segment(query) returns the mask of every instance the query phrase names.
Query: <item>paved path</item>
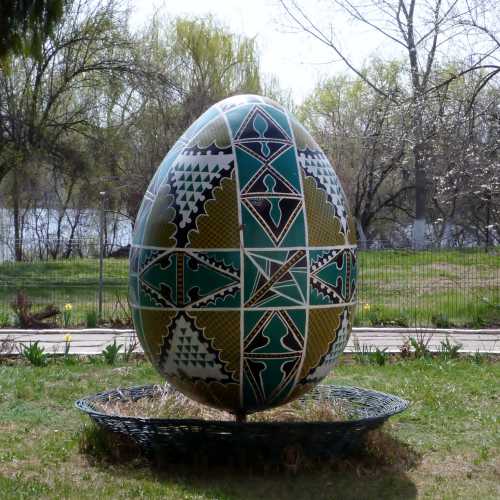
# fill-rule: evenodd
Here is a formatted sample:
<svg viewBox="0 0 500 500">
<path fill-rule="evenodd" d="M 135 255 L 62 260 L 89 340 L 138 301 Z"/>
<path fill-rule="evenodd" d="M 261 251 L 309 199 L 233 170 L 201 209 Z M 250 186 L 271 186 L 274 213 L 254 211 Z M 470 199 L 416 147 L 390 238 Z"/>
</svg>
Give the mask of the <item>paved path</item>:
<svg viewBox="0 0 500 500">
<path fill-rule="evenodd" d="M 399 352 L 400 347 L 408 337 L 423 337 L 429 340 L 428 348 L 433 352 L 438 352 L 442 341 L 449 337 L 450 341 L 462 344 L 461 353 L 481 353 L 500 354 L 500 329 L 476 330 L 448 329 L 437 329 L 423 328 L 419 329 L 391 328 L 371 328 L 359 327 L 354 330 L 345 352 L 354 352 L 356 339 L 360 346 L 367 346 L 373 349 L 378 348 L 386 348 L 388 352 Z M 48 330 L 28 330 L 0 329 L 0 354 L 17 353 L 21 343 L 28 343 L 38 340 L 47 353 L 64 353 L 64 335 L 71 335 L 71 342 L 70 353 L 84 355 L 100 354 L 105 347 L 115 341 L 119 344 L 127 346 L 137 341 L 133 330 L 97 329 L 67 330 L 54 329 Z M 135 352 L 142 352 L 141 346 L 137 344 Z"/>
</svg>

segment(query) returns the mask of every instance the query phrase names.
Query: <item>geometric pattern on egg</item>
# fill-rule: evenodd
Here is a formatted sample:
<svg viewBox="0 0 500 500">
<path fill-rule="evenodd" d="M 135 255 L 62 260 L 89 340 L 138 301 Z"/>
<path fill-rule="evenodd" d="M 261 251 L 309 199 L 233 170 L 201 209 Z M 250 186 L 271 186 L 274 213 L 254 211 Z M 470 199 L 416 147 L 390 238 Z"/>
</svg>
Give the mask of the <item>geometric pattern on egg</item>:
<svg viewBox="0 0 500 500">
<path fill-rule="evenodd" d="M 299 122 L 279 104 L 261 96 L 246 95 L 229 98 L 214 105 L 182 135 L 159 166 L 145 194 L 136 220 L 130 257 L 129 292 L 135 328 L 146 355 L 163 376 L 179 390 L 200 402 L 236 413 L 248 413 L 283 404 L 305 393 L 326 376 L 344 349 L 351 332 L 355 302 L 357 268 L 355 230 L 338 177 L 322 150 Z"/>
</svg>

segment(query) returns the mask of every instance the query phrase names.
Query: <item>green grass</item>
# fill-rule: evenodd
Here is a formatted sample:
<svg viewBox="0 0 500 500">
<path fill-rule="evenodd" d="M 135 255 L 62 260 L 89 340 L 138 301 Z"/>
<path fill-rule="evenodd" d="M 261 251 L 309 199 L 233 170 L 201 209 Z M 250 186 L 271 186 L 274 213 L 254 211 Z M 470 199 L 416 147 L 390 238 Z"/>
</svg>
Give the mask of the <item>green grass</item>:
<svg viewBox="0 0 500 500">
<path fill-rule="evenodd" d="M 500 255 L 496 251 L 485 252 L 481 250 L 443 251 L 406 251 L 384 250 L 359 252 L 360 271 L 358 285 L 358 301 L 360 305 L 356 319 L 358 325 L 405 325 L 433 326 L 437 317 L 444 318 L 450 327 L 459 326 L 479 327 L 500 325 Z M 83 325 L 87 311 L 95 309 L 97 303 L 98 259 L 73 259 L 66 261 L 55 261 L 28 263 L 0 263 L 0 314 L 7 314 L 10 310 L 10 304 L 18 288 L 24 289 L 36 307 L 52 302 L 60 306 L 70 302 L 75 306 L 72 321 L 72 326 Z M 117 293 L 123 300 L 127 293 L 128 260 L 124 259 L 106 259 L 104 268 L 106 285 L 104 300 L 105 318 L 113 314 Z"/>
<path fill-rule="evenodd" d="M 98 282 L 99 260 L 91 258 L 81 259 L 76 258 L 67 260 L 27 262 L 6 262 L 0 264 L 0 283 L 9 286 L 27 285 L 44 287 L 77 285 L 84 286 L 95 286 Z M 107 285 L 121 285 L 127 280 L 128 272 L 128 259 L 106 258 L 104 267 Z"/>
<path fill-rule="evenodd" d="M 500 324 L 500 260 L 498 252 L 486 252 L 479 250 L 441 251 L 384 251 L 359 252 L 359 261 L 360 265 L 357 324 L 362 325 L 383 325 L 398 324 L 402 326 L 416 324 L 422 326 L 434 324 L 433 318 L 440 316 L 446 317 L 450 326 L 466 326 L 477 327 Z"/>
<path fill-rule="evenodd" d="M 33 305 L 33 311 L 39 310 L 48 304 L 52 303 L 62 309 L 65 304 L 70 303 L 74 305 L 69 326 L 85 326 L 87 312 L 98 310 L 99 259 L 70 259 L 68 260 L 37 262 L 8 262 L 0 264 L 0 328 L 2 323 L 14 324 L 14 319 L 10 305 L 14 299 L 18 290 L 24 290 Z M 119 301 L 126 306 L 127 300 L 128 259 L 121 259 L 110 258 L 105 260 L 105 285 L 103 295 L 103 319 L 117 318 L 125 319 L 128 313 L 123 311 Z M 62 327 L 62 314 L 58 321 Z"/>
<path fill-rule="evenodd" d="M 338 367 L 330 381 L 337 384 L 356 385 L 395 393 L 411 400 L 412 405 L 406 412 L 393 418 L 388 431 L 401 446 L 406 444 L 420 458 L 412 468 L 396 461 L 369 469 L 339 464 L 293 475 L 282 472 L 257 473 L 252 470 L 230 473 L 226 470 L 210 469 L 190 471 L 173 467 L 163 471 L 154 470 L 142 461 L 118 465 L 91 462 L 79 452 L 78 443 L 88 419 L 73 408 L 73 401 L 78 397 L 114 387 L 156 382 L 160 380 L 149 364 L 141 361 L 112 368 L 100 361 L 89 360 L 71 365 L 51 362 L 46 368 L 36 368 L 17 362 L 11 365 L 0 365 L 0 495 L 1 499 L 36 498 L 166 498 L 178 499 L 329 498 L 470 498 L 493 499 L 499 497 L 500 464 L 498 422 L 500 364 L 486 361 L 478 364 L 467 360 L 443 361 L 435 359 L 403 362 L 382 366 L 347 364 Z"/>
</svg>

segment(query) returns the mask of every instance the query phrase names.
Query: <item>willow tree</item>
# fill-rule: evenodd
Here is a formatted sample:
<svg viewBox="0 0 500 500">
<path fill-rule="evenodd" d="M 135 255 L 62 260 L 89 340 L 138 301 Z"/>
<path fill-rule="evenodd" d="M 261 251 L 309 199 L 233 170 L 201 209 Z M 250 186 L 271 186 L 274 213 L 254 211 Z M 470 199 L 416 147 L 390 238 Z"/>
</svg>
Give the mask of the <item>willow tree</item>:
<svg viewBox="0 0 500 500">
<path fill-rule="evenodd" d="M 130 101 L 130 118 L 124 125 L 127 131 L 127 148 L 123 150 L 121 184 L 129 187 L 121 192 L 130 214 L 134 218 L 143 194 L 154 172 L 165 155 L 186 128 L 210 106 L 219 100 L 238 93 L 257 93 L 261 91 L 259 63 L 255 41 L 232 33 L 225 27 L 211 18 L 163 20 L 156 17 L 137 38 L 135 45 L 135 65 L 139 68 L 130 84 L 134 89 Z"/>
</svg>

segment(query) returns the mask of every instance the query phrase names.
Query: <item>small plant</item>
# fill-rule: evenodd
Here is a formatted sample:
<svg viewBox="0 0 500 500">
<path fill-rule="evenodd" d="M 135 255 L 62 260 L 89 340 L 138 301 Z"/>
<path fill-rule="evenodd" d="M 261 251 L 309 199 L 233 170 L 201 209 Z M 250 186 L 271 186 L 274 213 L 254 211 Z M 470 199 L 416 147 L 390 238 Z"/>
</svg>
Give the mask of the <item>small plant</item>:
<svg viewBox="0 0 500 500">
<path fill-rule="evenodd" d="M 476 351 L 476 352 L 469 357 L 471 358 L 469 358 L 473 363 L 478 364 L 478 365 L 483 363 L 484 359 L 484 355 L 477 350 Z"/>
<path fill-rule="evenodd" d="M 446 360 L 450 359 L 454 359 L 458 358 L 459 354 L 459 350 L 462 348 L 463 344 L 459 343 L 454 343 L 450 342 L 449 336 L 446 336 L 445 340 L 440 342 L 440 354 L 442 358 Z"/>
<path fill-rule="evenodd" d="M 372 351 L 371 347 L 365 344 L 360 344 L 356 336 L 353 336 L 353 344 L 354 348 L 353 359 L 360 364 L 367 364 L 371 361 L 369 357 Z"/>
<path fill-rule="evenodd" d="M 71 320 L 72 313 L 73 308 L 71 303 L 67 303 L 64 305 L 63 312 L 63 320 L 64 326 L 66 329 L 69 325 Z"/>
<path fill-rule="evenodd" d="M 116 344 L 116 338 L 113 343 L 113 344 L 108 345 L 104 350 L 103 348 L 102 354 L 106 363 L 110 365 L 114 365 L 116 363 L 119 352 L 122 347 L 122 345 L 120 345 Z"/>
<path fill-rule="evenodd" d="M 124 361 L 128 363 L 131 358 L 132 355 L 139 344 L 136 338 L 134 337 L 124 346 L 123 359 Z"/>
<path fill-rule="evenodd" d="M 123 299 L 117 291 L 115 298 L 115 303 L 113 307 L 112 313 L 108 320 L 113 328 L 118 328 L 131 327 L 133 324 L 132 317 L 130 311 L 131 309 L 128 300 Z"/>
<path fill-rule="evenodd" d="M 47 365 L 47 355 L 44 348 L 39 346 L 39 341 L 35 341 L 34 343 L 30 342 L 28 345 L 24 344 L 21 344 L 21 355 L 26 359 L 34 366 L 40 367 Z"/>
<path fill-rule="evenodd" d="M 70 350 L 71 344 L 72 336 L 68 334 L 67 333 L 64 337 L 64 343 L 65 341 L 64 350 L 64 358 L 67 358 Z"/>
<path fill-rule="evenodd" d="M 409 327 L 409 322 L 408 317 L 402 314 L 396 315 L 392 315 L 390 311 L 386 311 L 377 307 L 373 307 L 366 303 L 363 307 L 363 312 L 366 312 L 366 317 L 372 326 L 390 326 Z"/>
<path fill-rule="evenodd" d="M 478 315 L 474 315 L 469 321 L 467 326 L 468 326 L 472 328 L 481 328 L 486 327 L 487 323 L 484 319 L 484 318 Z"/>
<path fill-rule="evenodd" d="M 5 328 L 11 325 L 11 318 L 9 314 L 6 312 L 2 312 L 4 311 L 0 312 L 0 328 Z"/>
<path fill-rule="evenodd" d="M 424 333 L 420 333 L 413 337 L 409 337 L 410 344 L 414 351 L 415 358 L 426 358 L 430 356 L 430 351 L 428 348 L 430 342 L 432 338 L 432 335 L 425 335 Z"/>
<path fill-rule="evenodd" d="M 91 310 L 86 312 L 86 327 L 89 328 L 96 328 L 98 322 L 97 313 L 95 310 Z"/>
<path fill-rule="evenodd" d="M 381 349 L 376 347 L 375 351 L 371 352 L 369 356 L 370 361 L 374 364 L 376 364 L 379 366 L 383 366 L 385 365 L 388 358 L 387 348 Z"/>
</svg>

